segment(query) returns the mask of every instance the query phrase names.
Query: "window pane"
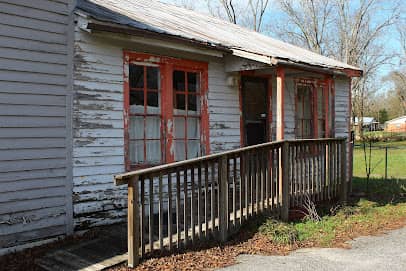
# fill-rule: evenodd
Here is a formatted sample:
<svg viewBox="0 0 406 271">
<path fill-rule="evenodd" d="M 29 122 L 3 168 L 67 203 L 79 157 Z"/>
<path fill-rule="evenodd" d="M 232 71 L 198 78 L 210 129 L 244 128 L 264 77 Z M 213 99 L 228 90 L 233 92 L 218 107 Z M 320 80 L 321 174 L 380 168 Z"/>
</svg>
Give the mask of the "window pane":
<svg viewBox="0 0 406 271">
<path fill-rule="evenodd" d="M 194 158 L 200 156 L 200 142 L 196 140 L 188 140 L 188 149 L 187 158 L 189 159 Z"/>
<path fill-rule="evenodd" d="M 174 140 L 175 152 L 174 156 L 176 161 L 184 160 L 186 159 L 185 148 L 185 141 L 183 140 Z"/>
<path fill-rule="evenodd" d="M 159 89 L 159 69 L 156 67 L 147 67 L 147 88 L 150 89 Z"/>
<path fill-rule="evenodd" d="M 185 72 L 181 71 L 176 71 L 176 69 L 173 73 L 173 86 L 174 90 L 181 91 L 185 91 Z"/>
<path fill-rule="evenodd" d="M 147 162 L 152 163 L 160 163 L 161 161 L 161 142 L 158 140 L 149 140 L 147 141 L 146 142 L 146 148 Z"/>
<path fill-rule="evenodd" d="M 147 106 L 150 107 L 159 107 L 159 96 L 158 92 L 147 92 Z"/>
<path fill-rule="evenodd" d="M 142 140 L 138 140 L 136 141 L 130 141 L 129 151 L 130 159 L 131 163 L 134 164 L 139 163 L 143 163 L 144 161 L 144 141 Z"/>
<path fill-rule="evenodd" d="M 199 74 L 197 73 L 192 73 L 188 72 L 187 75 L 188 91 L 193 92 L 199 92 L 200 90 L 200 85 Z"/>
<path fill-rule="evenodd" d="M 176 94 L 175 97 L 175 101 L 174 101 L 175 103 L 174 108 L 177 109 L 185 110 L 186 109 L 185 102 L 185 95 L 183 94 Z"/>
<path fill-rule="evenodd" d="M 130 113 L 144 113 L 144 92 L 142 91 L 130 91 Z"/>
<path fill-rule="evenodd" d="M 129 135 L 130 139 L 143 139 L 144 137 L 144 117 L 136 116 L 130 116 Z"/>
<path fill-rule="evenodd" d="M 175 138 L 185 138 L 185 118 L 183 117 L 174 117 L 174 134 Z"/>
<path fill-rule="evenodd" d="M 200 137 L 200 122 L 198 118 L 193 118 L 189 117 L 187 120 L 187 129 L 188 139 L 199 139 Z"/>
<path fill-rule="evenodd" d="M 144 67 L 142 66 L 130 64 L 129 68 L 130 76 L 130 87 L 133 88 L 143 88 L 144 84 Z"/>
<path fill-rule="evenodd" d="M 188 110 L 190 114 L 198 114 L 198 113 L 200 110 L 200 101 L 199 96 L 193 94 L 189 94 L 188 97 Z"/>
<path fill-rule="evenodd" d="M 160 117 L 146 117 L 146 138 L 149 139 L 160 139 Z"/>
</svg>

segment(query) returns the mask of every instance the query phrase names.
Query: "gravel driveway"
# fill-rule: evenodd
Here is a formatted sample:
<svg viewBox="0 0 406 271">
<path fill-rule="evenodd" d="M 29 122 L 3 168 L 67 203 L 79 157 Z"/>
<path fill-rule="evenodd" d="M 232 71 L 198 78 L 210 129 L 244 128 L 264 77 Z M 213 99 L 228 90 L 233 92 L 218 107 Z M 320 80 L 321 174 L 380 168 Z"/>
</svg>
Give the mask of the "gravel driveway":
<svg viewBox="0 0 406 271">
<path fill-rule="evenodd" d="M 287 256 L 272 256 L 242 255 L 236 260 L 240 263 L 220 270 L 228 271 L 246 270 L 254 271 L 267 270 L 278 271 L 283 270 L 296 271 L 294 270 L 307 271 L 316 271 L 327 270 L 331 271 L 340 270 L 379 270 L 406 271 L 406 226 L 402 229 L 391 231 L 383 235 L 377 236 L 360 237 L 350 242 L 352 249 L 326 248 L 321 248 L 301 249 L 294 252 Z"/>
</svg>

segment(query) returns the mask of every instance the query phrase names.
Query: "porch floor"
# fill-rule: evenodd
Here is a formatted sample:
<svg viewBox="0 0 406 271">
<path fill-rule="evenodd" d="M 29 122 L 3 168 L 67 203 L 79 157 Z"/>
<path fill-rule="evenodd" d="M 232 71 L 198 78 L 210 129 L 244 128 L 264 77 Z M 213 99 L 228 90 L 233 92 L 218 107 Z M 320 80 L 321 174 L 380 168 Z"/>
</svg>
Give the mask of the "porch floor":
<svg viewBox="0 0 406 271">
<path fill-rule="evenodd" d="M 48 252 L 36 261 L 36 264 L 45 270 L 62 270 L 67 271 L 80 270 L 93 271 L 102 270 L 108 267 L 114 266 L 127 260 L 127 224 L 125 223 L 100 228 L 96 238 L 89 240 L 83 240 L 78 243 L 55 248 Z"/>
</svg>

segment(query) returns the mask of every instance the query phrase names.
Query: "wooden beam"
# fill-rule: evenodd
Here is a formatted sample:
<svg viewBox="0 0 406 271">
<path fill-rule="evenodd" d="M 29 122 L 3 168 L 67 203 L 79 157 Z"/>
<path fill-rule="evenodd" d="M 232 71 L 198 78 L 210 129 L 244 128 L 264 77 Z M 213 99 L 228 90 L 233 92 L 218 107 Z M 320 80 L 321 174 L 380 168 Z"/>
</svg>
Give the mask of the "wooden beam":
<svg viewBox="0 0 406 271">
<path fill-rule="evenodd" d="M 138 200 L 138 182 L 139 178 L 137 174 L 130 179 L 128 186 L 128 266 L 132 268 L 139 264 L 139 232 L 140 227 L 139 223 L 140 221 L 139 217 Z"/>
<path fill-rule="evenodd" d="M 284 138 L 284 105 L 285 77 L 285 73 L 284 68 L 280 67 L 277 67 L 276 72 L 277 78 L 276 76 L 277 81 L 276 100 L 277 98 L 276 104 L 277 108 L 276 119 L 276 140 L 283 140 Z"/>
</svg>

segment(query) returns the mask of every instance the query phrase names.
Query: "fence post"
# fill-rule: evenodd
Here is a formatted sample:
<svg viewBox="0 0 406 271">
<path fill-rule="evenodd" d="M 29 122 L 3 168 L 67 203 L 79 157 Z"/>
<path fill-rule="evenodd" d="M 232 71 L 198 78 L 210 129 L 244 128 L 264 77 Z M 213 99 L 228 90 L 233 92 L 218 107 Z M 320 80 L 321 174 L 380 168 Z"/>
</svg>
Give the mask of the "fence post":
<svg viewBox="0 0 406 271">
<path fill-rule="evenodd" d="M 140 224 L 138 201 L 139 196 L 138 189 L 138 185 L 139 175 L 134 175 L 136 176 L 131 177 L 128 183 L 128 267 L 136 267 L 139 263 L 139 250 L 140 246 L 139 241 L 140 227 L 139 222 Z"/>
<path fill-rule="evenodd" d="M 282 189 L 281 193 L 282 197 L 281 208 L 281 217 L 282 221 L 288 221 L 289 219 L 289 200 L 290 202 L 289 193 L 289 173 L 290 169 L 289 158 L 290 153 L 289 152 L 289 145 L 288 141 L 284 141 L 281 149 L 280 166 L 281 172 L 279 178 L 280 186 Z"/>
<path fill-rule="evenodd" d="M 341 173 L 340 200 L 343 205 L 347 204 L 348 191 L 347 172 L 347 146 L 345 138 L 341 143 Z"/>
<path fill-rule="evenodd" d="M 223 242 L 227 241 L 227 237 L 228 225 L 227 226 L 228 218 L 228 191 L 227 168 L 227 155 L 222 155 L 219 161 L 220 176 L 219 181 L 219 225 L 220 237 L 220 241 Z"/>
</svg>

